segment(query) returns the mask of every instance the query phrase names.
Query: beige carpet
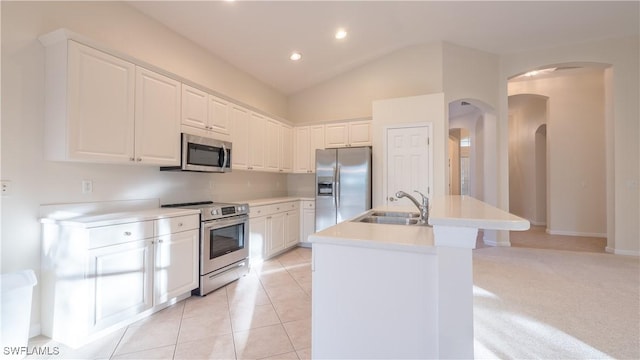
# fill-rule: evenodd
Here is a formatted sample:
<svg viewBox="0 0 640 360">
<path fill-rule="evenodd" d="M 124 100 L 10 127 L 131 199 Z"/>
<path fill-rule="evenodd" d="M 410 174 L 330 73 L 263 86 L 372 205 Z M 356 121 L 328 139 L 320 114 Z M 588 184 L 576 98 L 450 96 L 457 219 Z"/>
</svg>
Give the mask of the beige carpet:
<svg viewBox="0 0 640 360">
<path fill-rule="evenodd" d="M 636 257 L 620 256 L 586 250 L 574 251 L 521 247 L 485 247 L 474 250 L 474 312 L 475 358 L 526 359 L 640 359 L 640 260 Z"/>
</svg>

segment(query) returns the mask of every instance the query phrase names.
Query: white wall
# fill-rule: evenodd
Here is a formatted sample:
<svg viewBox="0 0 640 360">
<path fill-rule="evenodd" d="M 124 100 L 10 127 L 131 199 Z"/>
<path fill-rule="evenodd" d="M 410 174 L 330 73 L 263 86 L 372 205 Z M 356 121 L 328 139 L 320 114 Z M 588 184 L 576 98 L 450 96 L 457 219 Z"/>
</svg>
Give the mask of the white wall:
<svg viewBox="0 0 640 360">
<path fill-rule="evenodd" d="M 44 49 L 37 39 L 41 34 L 63 27 L 88 37 L 106 46 L 162 68 L 274 115 L 284 117 L 287 109 L 286 97 L 222 61 L 129 6 L 115 2 L 2 2 L 2 140 L 1 175 L 3 180 L 10 180 L 13 188 L 12 196 L 2 197 L 2 273 L 28 268 L 38 271 L 40 264 L 40 226 L 38 220 L 38 209 L 41 204 L 156 198 L 163 203 L 209 199 L 224 201 L 286 195 L 287 191 L 287 175 L 238 172 L 227 174 L 171 173 L 159 171 L 158 167 L 80 164 L 45 161 L 43 156 L 44 82 Z M 40 317 L 39 287 L 35 287 L 32 317 L 32 331 L 36 332 Z M 81 182 L 84 178 L 93 180 L 93 194 L 81 194 Z"/>
<path fill-rule="evenodd" d="M 611 79 L 611 84 L 604 84 L 610 93 L 606 95 L 611 103 L 611 110 L 605 110 L 607 114 L 605 127 L 606 141 L 606 158 L 613 158 L 613 164 L 607 164 L 607 193 L 614 195 L 607 197 L 607 222 L 614 225 L 607 227 L 608 250 L 620 254 L 640 255 L 640 198 L 639 193 L 640 163 L 640 149 L 638 138 L 640 131 L 640 111 L 638 104 L 640 82 L 639 40 L 638 36 L 616 39 L 606 39 L 550 49 L 510 54 L 501 58 L 501 78 L 505 83 L 509 77 L 543 66 L 581 62 L 590 62 L 612 65 L 611 73 L 607 77 Z M 508 114 L 505 88 L 501 89 L 501 97 L 500 114 Z M 499 135 L 502 143 L 507 140 L 508 134 L 502 130 Z M 508 184 L 508 177 L 501 177 L 500 182 L 501 186 Z"/>
<path fill-rule="evenodd" d="M 385 192 L 383 188 L 383 172 L 385 155 L 383 151 L 385 135 L 385 126 L 416 123 L 430 123 L 432 134 L 431 144 L 433 152 L 432 156 L 433 162 L 432 185 L 431 196 L 444 195 L 448 193 L 446 178 L 447 169 L 444 149 L 448 143 L 448 130 L 445 126 L 445 112 L 444 93 L 433 94 L 373 101 L 373 206 L 379 206 L 387 203 L 382 197 Z"/>
<path fill-rule="evenodd" d="M 442 92 L 442 47 L 440 43 L 433 43 L 405 48 L 359 67 L 333 79 L 290 96 L 289 101 L 289 119 L 295 123 L 301 123 L 348 119 L 371 118 L 372 112 L 372 102 L 375 100 Z"/>
</svg>

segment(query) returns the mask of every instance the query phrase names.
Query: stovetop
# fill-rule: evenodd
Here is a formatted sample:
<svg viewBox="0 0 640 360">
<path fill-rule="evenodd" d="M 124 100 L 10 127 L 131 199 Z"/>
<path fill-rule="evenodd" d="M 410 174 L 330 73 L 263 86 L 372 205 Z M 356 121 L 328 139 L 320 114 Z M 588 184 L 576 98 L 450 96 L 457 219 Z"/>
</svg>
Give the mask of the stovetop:
<svg viewBox="0 0 640 360">
<path fill-rule="evenodd" d="M 249 204 L 223 203 L 208 201 L 201 201 L 199 202 L 193 202 L 161 205 L 163 207 L 197 209 L 201 211 L 201 221 L 204 221 L 220 219 L 236 216 L 246 215 L 249 211 Z"/>
</svg>

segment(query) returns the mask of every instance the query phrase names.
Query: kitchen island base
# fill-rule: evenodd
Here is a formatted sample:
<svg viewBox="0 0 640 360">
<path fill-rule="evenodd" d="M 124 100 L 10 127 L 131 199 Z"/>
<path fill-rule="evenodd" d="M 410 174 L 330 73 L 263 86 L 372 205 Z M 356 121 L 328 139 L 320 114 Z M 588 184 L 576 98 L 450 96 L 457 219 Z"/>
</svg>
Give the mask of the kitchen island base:
<svg viewBox="0 0 640 360">
<path fill-rule="evenodd" d="M 473 358 L 473 333 L 472 250 L 477 230 L 463 229 L 455 241 L 472 245 L 465 247 L 416 247 L 409 249 L 368 246 L 327 241 L 314 242 L 313 253 L 313 293 L 312 326 L 313 358 L 321 359 L 330 358 L 396 358 Z"/>
</svg>

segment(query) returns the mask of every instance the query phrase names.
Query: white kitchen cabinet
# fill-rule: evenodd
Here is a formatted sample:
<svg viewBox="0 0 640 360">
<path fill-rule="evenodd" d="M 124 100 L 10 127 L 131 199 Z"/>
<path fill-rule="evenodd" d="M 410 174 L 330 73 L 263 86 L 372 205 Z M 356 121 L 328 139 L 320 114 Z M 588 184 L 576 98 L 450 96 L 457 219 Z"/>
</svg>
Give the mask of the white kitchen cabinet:
<svg viewBox="0 0 640 360">
<path fill-rule="evenodd" d="M 134 152 L 134 113 L 135 65 L 129 62 L 70 40 L 53 39 L 42 43 L 46 46 L 45 79 L 45 153 L 50 160 L 128 163 Z"/>
<path fill-rule="evenodd" d="M 328 148 L 347 147 L 366 146 L 370 146 L 372 142 L 371 121 L 351 121 L 353 122 L 348 122 L 329 124 L 325 125 L 325 147 Z"/>
<path fill-rule="evenodd" d="M 165 307 L 170 300 L 187 295 L 198 286 L 199 217 L 196 212 L 180 210 L 153 210 L 153 215 L 148 212 L 97 215 L 65 221 L 43 219 L 43 245 L 45 249 L 42 257 L 41 281 L 43 301 L 42 331 L 44 335 L 73 347 L 82 345 L 110 331 L 128 324 Z"/>
<path fill-rule="evenodd" d="M 285 239 L 287 232 L 286 216 L 284 212 L 279 212 L 268 216 L 267 221 L 268 236 L 267 238 L 265 252 L 265 258 L 269 258 L 283 250 L 285 246 Z"/>
<path fill-rule="evenodd" d="M 140 163 L 150 165 L 178 165 L 179 159 L 180 94 L 179 84 L 170 78 L 142 68 L 129 61 L 63 37 L 57 34 L 41 37 L 41 41 L 46 47 L 45 76 L 45 154 L 50 160 L 125 164 Z"/>
<path fill-rule="evenodd" d="M 315 232 L 315 200 L 302 200 L 301 203 L 301 214 L 300 237 L 300 242 L 301 246 L 306 246 L 310 247 L 311 245 L 307 237 Z"/>
<path fill-rule="evenodd" d="M 231 112 L 232 134 L 232 154 L 231 156 L 233 169 L 249 169 L 249 148 L 250 144 L 249 135 L 249 127 L 251 116 L 249 110 L 236 105 L 231 105 Z"/>
<path fill-rule="evenodd" d="M 197 288 L 199 284 L 199 223 L 197 217 L 188 216 L 156 220 L 155 260 L 154 283 L 155 290 L 154 303 L 162 303 Z"/>
<path fill-rule="evenodd" d="M 251 253 L 250 257 L 252 262 L 257 262 L 268 259 L 287 250 L 297 244 L 299 240 L 300 226 L 299 201 L 289 201 L 257 206 L 250 206 L 250 248 Z"/>
<path fill-rule="evenodd" d="M 279 172 L 291 173 L 293 170 L 293 159 L 294 155 L 293 142 L 293 128 L 290 126 L 284 124 L 280 124 L 280 136 L 279 163 Z"/>
<path fill-rule="evenodd" d="M 248 168 L 250 170 L 264 170 L 265 166 L 266 133 L 266 121 L 263 116 L 251 111 L 249 120 L 248 139 L 248 153 L 249 157 Z"/>
<path fill-rule="evenodd" d="M 324 125 L 317 125 L 313 126 L 295 127 L 295 158 L 294 173 L 315 173 L 315 153 L 317 149 L 324 149 L 325 145 L 325 129 Z"/>
<path fill-rule="evenodd" d="M 300 241 L 300 213 L 298 209 L 293 210 L 285 212 L 286 226 L 286 235 L 285 239 L 284 248 L 288 248 L 297 245 Z"/>
<path fill-rule="evenodd" d="M 134 153 L 135 161 L 147 164 L 170 166 L 180 164 L 180 128 L 181 90 L 179 81 L 140 67 L 136 67 L 135 116 L 135 149 Z"/>
<path fill-rule="evenodd" d="M 153 243 L 151 239 L 146 239 L 98 248 L 89 250 L 87 256 L 88 270 L 86 274 L 87 284 L 87 290 L 89 311 L 87 332 L 92 333 L 106 328 L 149 309 L 153 306 L 153 269 L 151 265 L 153 261 Z"/>
<path fill-rule="evenodd" d="M 280 123 L 272 119 L 267 118 L 265 124 L 266 132 L 262 137 L 266 136 L 265 147 L 265 164 L 264 168 L 266 171 L 277 172 L 280 170 L 281 142 L 281 138 Z"/>
<path fill-rule="evenodd" d="M 188 85 L 182 83 L 182 131 L 194 135 L 213 138 L 226 141 L 230 141 L 231 125 L 231 103 L 223 99 Z"/>
</svg>

